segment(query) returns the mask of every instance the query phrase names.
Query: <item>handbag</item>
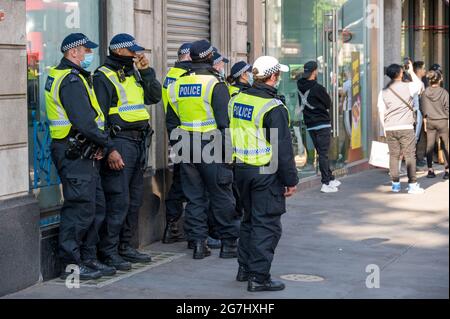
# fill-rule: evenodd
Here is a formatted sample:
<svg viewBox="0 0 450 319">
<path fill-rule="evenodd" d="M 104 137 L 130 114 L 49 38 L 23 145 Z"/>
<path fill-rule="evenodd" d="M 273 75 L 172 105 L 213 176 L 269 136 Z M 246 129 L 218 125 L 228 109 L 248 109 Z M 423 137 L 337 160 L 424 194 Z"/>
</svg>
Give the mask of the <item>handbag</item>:
<svg viewBox="0 0 450 319">
<path fill-rule="evenodd" d="M 416 126 L 417 120 L 417 114 L 413 107 L 412 108 L 411 103 L 413 100 L 412 96 L 409 101 L 410 102 L 407 102 L 396 92 L 391 88 L 388 89 L 399 99 L 413 112 L 414 120 Z"/>
<path fill-rule="evenodd" d="M 378 167 L 389 169 L 390 158 L 388 145 L 389 144 L 376 141 L 372 141 L 371 151 L 370 156 L 369 164 L 373 166 Z"/>
</svg>

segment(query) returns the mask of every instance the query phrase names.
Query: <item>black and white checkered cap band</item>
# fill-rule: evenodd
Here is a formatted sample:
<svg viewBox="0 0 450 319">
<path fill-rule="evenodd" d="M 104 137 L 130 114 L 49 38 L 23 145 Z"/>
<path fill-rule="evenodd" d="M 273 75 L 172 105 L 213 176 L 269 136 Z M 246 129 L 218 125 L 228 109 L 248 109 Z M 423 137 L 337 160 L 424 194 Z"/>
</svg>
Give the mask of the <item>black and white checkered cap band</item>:
<svg viewBox="0 0 450 319">
<path fill-rule="evenodd" d="M 199 56 L 202 59 L 206 57 L 211 53 L 214 51 L 212 50 L 214 50 L 212 46 L 207 50 L 205 51 L 200 53 Z"/>
<path fill-rule="evenodd" d="M 191 54 L 190 53 L 190 48 L 186 48 L 184 49 L 183 49 L 179 51 L 179 55 Z"/>
<path fill-rule="evenodd" d="M 215 65 L 219 63 L 225 59 L 223 58 L 225 57 L 221 56 L 220 57 L 215 60 L 214 60 L 213 64 Z"/>
<path fill-rule="evenodd" d="M 264 76 L 268 76 L 276 73 L 280 71 L 281 67 L 279 63 L 273 67 L 270 68 L 264 71 Z"/>
<path fill-rule="evenodd" d="M 83 45 L 87 43 L 90 40 L 87 38 L 83 38 L 83 39 L 70 43 L 69 43 L 62 47 L 62 51 L 65 52 L 73 48 L 75 48 Z"/>
<path fill-rule="evenodd" d="M 131 47 L 135 45 L 137 45 L 136 41 L 126 41 L 128 42 L 123 42 L 115 44 L 110 45 L 110 49 L 113 50 L 123 48 L 127 48 Z"/>
<path fill-rule="evenodd" d="M 247 65 L 232 76 L 235 78 L 239 78 L 244 72 L 248 71 L 248 70 L 250 67 L 250 65 Z"/>
</svg>

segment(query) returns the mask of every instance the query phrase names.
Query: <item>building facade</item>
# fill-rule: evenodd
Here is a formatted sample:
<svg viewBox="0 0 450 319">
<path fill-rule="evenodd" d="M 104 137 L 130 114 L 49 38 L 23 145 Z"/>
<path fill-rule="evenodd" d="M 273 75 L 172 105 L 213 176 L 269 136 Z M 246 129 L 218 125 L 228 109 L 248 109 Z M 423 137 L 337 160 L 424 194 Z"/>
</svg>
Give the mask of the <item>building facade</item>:
<svg viewBox="0 0 450 319">
<path fill-rule="evenodd" d="M 448 68 L 444 61 L 448 54 L 448 34 L 443 26 L 437 34 L 437 28 L 411 28 L 411 6 L 413 2 L 437 25 L 448 25 L 448 1 L 430 0 L 162 0 L 70 0 L 0 0 L 0 69 L 6 76 L 0 85 L 0 272 L 9 275 L 0 277 L 0 296 L 57 276 L 59 268 L 56 252 L 60 206 L 63 200 L 58 178 L 52 163 L 48 147 L 50 143 L 42 88 L 49 68 L 61 59 L 60 42 L 70 32 L 82 32 L 100 44 L 92 71 L 105 59 L 109 41 L 114 34 L 125 32 L 133 34 L 144 47 L 158 78 L 162 80 L 169 67 L 175 62 L 177 49 L 182 43 L 207 38 L 234 63 L 240 60 L 252 61 L 264 54 L 274 55 L 290 67 L 291 72 L 283 76 L 281 90 L 285 95 L 290 112 L 298 172 L 305 187 L 319 182 L 316 155 L 303 126 L 298 104 L 296 81 L 306 61 L 318 59 L 320 66 L 320 81 L 328 90 L 333 99 L 333 142 L 330 156 L 337 174 L 344 174 L 367 168 L 371 141 L 380 136 L 376 106 L 377 94 L 384 84 L 383 67 L 400 60 L 407 53 L 417 59 L 422 55 L 428 63 L 437 62 Z M 154 132 L 145 182 L 145 200 L 139 216 L 135 244 L 142 247 L 160 239 L 164 225 L 164 198 L 170 184 L 170 169 L 163 108 L 161 104 L 150 107 Z M 425 42 L 435 44 L 432 51 Z M 422 45 L 413 45 L 418 41 L 423 41 Z M 428 8 L 433 6 L 434 16 Z"/>
</svg>

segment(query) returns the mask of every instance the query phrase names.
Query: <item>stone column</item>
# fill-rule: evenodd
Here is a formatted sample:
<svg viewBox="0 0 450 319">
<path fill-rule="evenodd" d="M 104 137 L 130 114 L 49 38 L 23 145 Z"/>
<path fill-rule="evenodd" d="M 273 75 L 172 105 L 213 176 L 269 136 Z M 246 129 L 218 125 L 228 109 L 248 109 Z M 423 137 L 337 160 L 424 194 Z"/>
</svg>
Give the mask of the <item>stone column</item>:
<svg viewBox="0 0 450 319">
<path fill-rule="evenodd" d="M 263 5 L 261 0 L 248 0 L 248 41 L 250 45 L 249 61 L 252 62 L 256 60 L 259 57 L 263 55 Z"/>
<path fill-rule="evenodd" d="M 108 43 L 115 34 L 121 33 L 125 33 L 134 34 L 134 0 L 122 0 L 120 1 L 107 1 L 107 27 Z M 137 1 L 139 6 L 139 1 Z"/>
<path fill-rule="evenodd" d="M 25 1 L 16 1 L 0 0 L 0 10 L 6 15 L 0 22 L 0 69 L 4 79 L 0 83 L 0 230 L 0 283 L 0 296 L 20 290 L 36 283 L 40 277 L 40 244 L 39 221 L 39 209 L 35 200 L 30 194 L 28 152 L 27 68 L 26 47 L 26 28 Z"/>
<path fill-rule="evenodd" d="M 221 53 L 230 58 L 230 63 L 229 68 L 234 63 L 241 60 L 248 61 L 247 50 L 247 1 L 237 0 L 211 0 L 211 43 L 218 48 Z"/>
<path fill-rule="evenodd" d="M 384 65 L 387 66 L 393 63 L 401 63 L 401 37 L 402 5 L 400 0 L 384 0 L 384 21 L 389 22 L 384 24 Z"/>
<path fill-rule="evenodd" d="M 423 28 L 411 28 L 410 31 L 414 33 L 414 55 L 412 58 L 416 61 L 424 61 L 424 33 Z M 414 24 L 415 25 L 420 26 L 425 24 L 424 13 L 424 0 L 415 0 Z M 428 13 L 428 7 L 427 10 Z"/>
<path fill-rule="evenodd" d="M 164 208 L 165 192 L 165 184 L 167 165 L 167 144 L 164 109 L 161 102 L 150 107 L 152 129 L 154 130 L 151 146 L 149 152 L 149 158 L 148 169 L 145 176 L 144 201 L 139 214 L 139 221 L 137 241 L 137 246 L 143 247 L 161 239 L 165 220 Z M 140 43 L 147 49 L 146 54 L 156 74 L 156 77 L 161 83 L 167 67 L 165 49 L 166 51 L 166 38 L 163 34 L 166 11 L 166 1 L 162 0 L 136 0 L 134 6 L 134 27 L 136 39 Z"/>
</svg>

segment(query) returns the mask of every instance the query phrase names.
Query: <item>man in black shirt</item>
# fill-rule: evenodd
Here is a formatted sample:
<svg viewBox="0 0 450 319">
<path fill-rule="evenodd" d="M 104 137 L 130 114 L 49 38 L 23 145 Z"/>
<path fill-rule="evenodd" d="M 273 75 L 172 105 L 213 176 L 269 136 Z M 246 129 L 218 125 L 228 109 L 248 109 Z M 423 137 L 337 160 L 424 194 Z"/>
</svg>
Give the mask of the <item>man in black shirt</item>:
<svg viewBox="0 0 450 319">
<path fill-rule="evenodd" d="M 318 154 L 319 160 L 319 165 L 322 177 L 322 187 L 321 192 L 328 193 L 338 192 L 338 187 L 342 184 L 335 179 L 330 168 L 328 156 L 331 139 L 331 123 L 329 111 L 332 105 L 332 101 L 325 88 L 317 82 L 318 70 L 318 64 L 314 61 L 310 61 L 305 64 L 303 77 L 299 79 L 297 84 L 300 103 L 300 107 L 303 112 L 304 120 Z"/>
</svg>

